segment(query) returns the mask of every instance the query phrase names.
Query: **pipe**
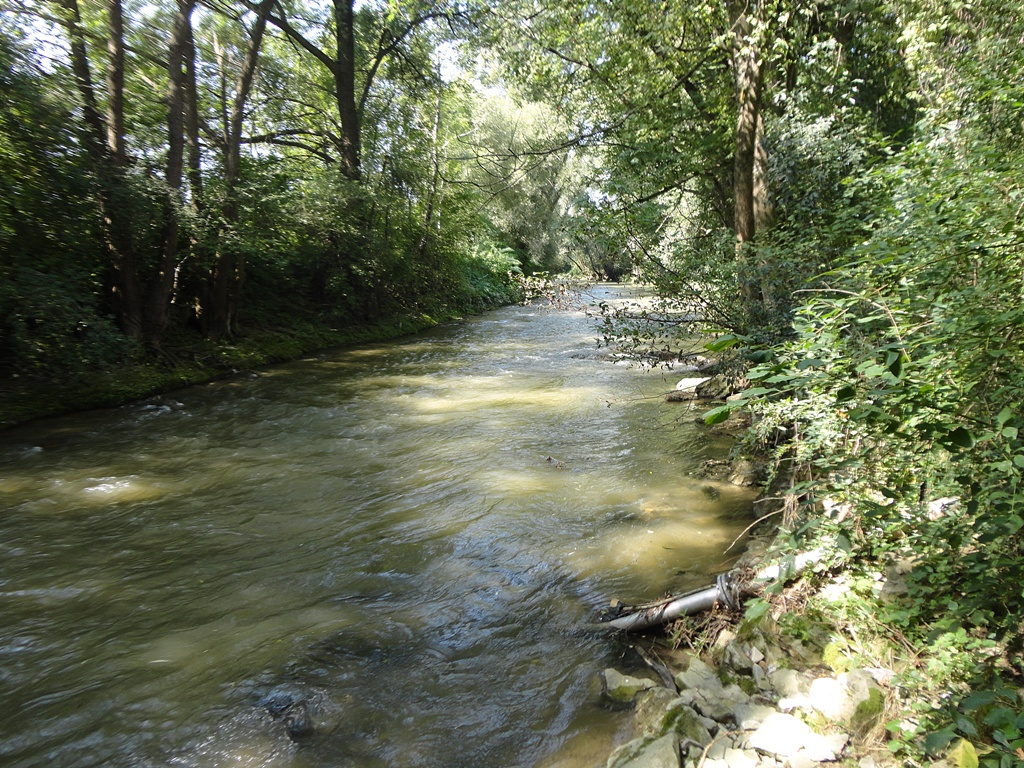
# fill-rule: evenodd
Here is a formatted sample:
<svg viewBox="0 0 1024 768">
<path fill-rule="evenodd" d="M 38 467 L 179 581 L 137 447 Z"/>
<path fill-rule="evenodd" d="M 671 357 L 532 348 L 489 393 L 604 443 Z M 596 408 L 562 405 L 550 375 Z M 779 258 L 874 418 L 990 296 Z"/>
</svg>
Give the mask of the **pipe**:
<svg viewBox="0 0 1024 768">
<path fill-rule="evenodd" d="M 718 576 L 714 585 L 696 590 L 682 595 L 643 605 L 621 607 L 612 618 L 602 617 L 602 623 L 612 628 L 627 631 L 637 631 L 664 624 L 682 616 L 693 615 L 710 609 L 719 601 L 732 610 L 740 607 L 741 599 L 751 593 L 741 596 L 739 586 L 734 584 L 731 572 Z M 826 552 L 819 548 L 795 556 L 789 563 L 785 561 L 762 568 L 754 577 L 753 584 L 779 580 L 786 581 L 801 573 L 807 566 L 821 560 Z"/>
<path fill-rule="evenodd" d="M 691 615 L 705 611 L 713 607 L 716 603 L 721 602 L 730 607 L 738 607 L 738 598 L 730 574 L 721 574 L 714 585 L 662 601 L 632 608 L 633 612 L 605 621 L 609 627 L 626 631 L 636 631 L 660 625 L 684 615 Z"/>
</svg>

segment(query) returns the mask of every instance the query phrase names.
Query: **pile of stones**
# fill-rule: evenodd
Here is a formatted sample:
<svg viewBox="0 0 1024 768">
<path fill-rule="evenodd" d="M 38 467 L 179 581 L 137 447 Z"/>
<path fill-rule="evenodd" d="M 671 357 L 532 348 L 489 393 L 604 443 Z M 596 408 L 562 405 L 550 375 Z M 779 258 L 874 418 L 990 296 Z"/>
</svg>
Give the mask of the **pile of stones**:
<svg viewBox="0 0 1024 768">
<path fill-rule="evenodd" d="M 637 737 L 616 750 L 608 760 L 608 768 L 805 768 L 843 764 L 871 768 L 888 763 L 870 756 L 852 760 L 852 741 L 880 724 L 884 708 L 883 688 L 893 674 L 889 670 L 865 668 L 835 674 L 815 665 L 815 653 L 797 640 L 782 651 L 774 634 L 757 631 L 742 640 L 726 631 L 705 658 L 691 656 L 685 669 L 675 675 L 672 689 L 650 679 L 625 675 L 611 668 L 603 673 L 604 696 L 616 706 L 634 706 Z"/>
</svg>

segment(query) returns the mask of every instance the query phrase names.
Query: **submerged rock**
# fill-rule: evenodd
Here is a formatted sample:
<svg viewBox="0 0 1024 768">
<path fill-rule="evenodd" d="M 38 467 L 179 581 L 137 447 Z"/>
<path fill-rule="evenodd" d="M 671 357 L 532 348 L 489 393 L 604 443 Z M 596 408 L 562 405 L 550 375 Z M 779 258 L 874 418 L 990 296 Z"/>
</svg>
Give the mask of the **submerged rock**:
<svg viewBox="0 0 1024 768">
<path fill-rule="evenodd" d="M 630 705 L 641 691 L 645 691 L 658 686 L 655 682 L 649 679 L 625 675 L 612 668 L 608 668 L 602 673 L 603 691 L 606 698 L 617 705 Z"/>
<path fill-rule="evenodd" d="M 732 465 L 728 480 L 731 484 L 746 487 L 757 485 L 761 480 L 763 473 L 763 464 L 747 459 L 737 459 Z"/>
<path fill-rule="evenodd" d="M 607 768 L 680 768 L 680 755 L 677 741 L 674 735 L 668 734 L 656 739 L 639 738 L 628 743 L 614 752 L 607 764 Z"/>
<path fill-rule="evenodd" d="M 306 700 L 302 697 L 288 691 L 276 690 L 268 694 L 260 700 L 259 706 L 266 710 L 273 718 L 283 726 L 290 739 L 297 740 L 310 735 L 315 732 L 315 723 Z"/>
</svg>

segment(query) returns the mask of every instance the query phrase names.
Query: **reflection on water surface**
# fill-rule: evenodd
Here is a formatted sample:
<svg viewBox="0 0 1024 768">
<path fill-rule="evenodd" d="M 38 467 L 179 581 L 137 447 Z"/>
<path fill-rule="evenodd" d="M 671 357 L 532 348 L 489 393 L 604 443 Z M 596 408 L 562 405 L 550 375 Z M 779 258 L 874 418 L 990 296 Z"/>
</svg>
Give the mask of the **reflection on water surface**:
<svg viewBox="0 0 1024 768">
<path fill-rule="evenodd" d="M 342 351 L 123 408 L 39 423 L 0 435 L 0 487 L 7 503 L 0 521 L 0 763 L 6 766 L 531 766 L 599 765 L 629 721 L 599 705 L 595 673 L 620 657 L 621 646 L 592 623 L 597 609 L 613 596 L 636 600 L 702 582 L 744 523 L 749 494 L 726 486 L 711 488 L 694 474 L 701 461 L 726 449 L 693 424 L 695 415 L 661 402 L 676 378 L 614 364 L 596 355 L 594 326 L 581 313 L 510 307 L 406 340 Z M 314 731 L 293 741 L 287 733 L 305 713 Z M 605 286 L 599 299 L 624 290 Z"/>
</svg>

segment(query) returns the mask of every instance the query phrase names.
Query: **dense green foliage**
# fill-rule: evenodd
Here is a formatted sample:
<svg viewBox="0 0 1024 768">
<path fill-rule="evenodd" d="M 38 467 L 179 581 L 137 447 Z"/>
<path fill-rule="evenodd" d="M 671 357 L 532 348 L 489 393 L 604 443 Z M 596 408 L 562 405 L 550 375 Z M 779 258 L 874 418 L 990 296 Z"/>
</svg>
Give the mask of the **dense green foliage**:
<svg viewBox="0 0 1024 768">
<path fill-rule="evenodd" d="M 490 94 L 453 66 L 453 43 L 472 21 L 469 10 L 445 3 L 290 4 L 99 3 L 8 3 L 0 13 L 0 367 L 7 380 L 82 376 L 127 365 L 208 357 L 206 338 L 228 347 L 261 334 L 318 325 L 352 338 L 360 328 L 401 318 L 444 317 L 516 300 L 520 290 L 510 275 L 526 269 L 558 268 L 558 201 L 574 194 L 564 150 L 524 167 L 519 152 L 549 142 L 560 128 L 544 117 L 544 107 Z"/>
</svg>

